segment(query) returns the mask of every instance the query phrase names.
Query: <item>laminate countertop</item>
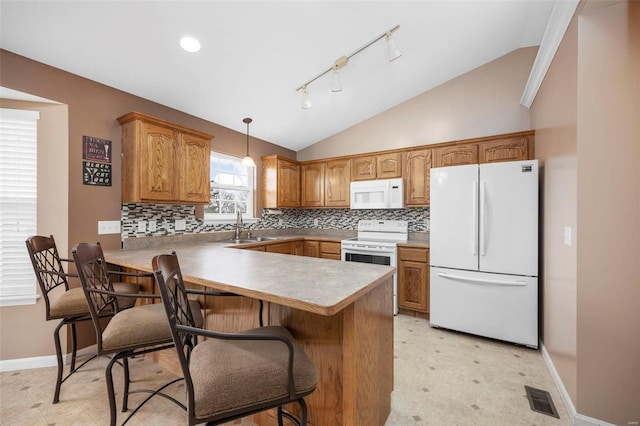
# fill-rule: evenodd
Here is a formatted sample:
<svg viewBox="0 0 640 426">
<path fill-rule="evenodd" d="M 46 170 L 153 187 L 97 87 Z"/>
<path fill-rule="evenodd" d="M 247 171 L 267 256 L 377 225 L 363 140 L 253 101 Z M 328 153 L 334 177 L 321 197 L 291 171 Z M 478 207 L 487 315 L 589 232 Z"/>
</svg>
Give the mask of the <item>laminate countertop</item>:
<svg viewBox="0 0 640 426">
<path fill-rule="evenodd" d="M 317 314 L 328 316 L 334 315 L 382 283 L 388 282 L 395 271 L 393 267 L 352 262 L 342 262 L 326 259 L 238 249 L 228 241 L 175 243 L 144 248 L 119 250 L 105 250 L 106 262 L 141 271 L 152 272 L 151 261 L 155 255 L 176 251 L 184 279 L 187 282 L 270 302 Z M 277 241 L 287 241 L 286 236 Z"/>
</svg>

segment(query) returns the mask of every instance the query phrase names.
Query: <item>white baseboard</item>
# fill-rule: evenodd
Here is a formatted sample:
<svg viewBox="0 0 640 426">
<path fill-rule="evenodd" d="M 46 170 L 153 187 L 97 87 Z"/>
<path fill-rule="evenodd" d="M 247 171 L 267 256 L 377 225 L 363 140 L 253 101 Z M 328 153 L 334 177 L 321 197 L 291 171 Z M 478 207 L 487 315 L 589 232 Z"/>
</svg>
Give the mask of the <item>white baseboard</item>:
<svg viewBox="0 0 640 426">
<path fill-rule="evenodd" d="M 53 367 L 57 366 L 57 360 L 55 355 L 25 358 L 6 360 L 0 360 L 0 372 L 7 372 L 11 371 L 32 369 L 49 367 Z M 95 344 L 86 348 L 81 349 L 77 351 L 76 365 L 78 365 L 78 361 L 81 363 L 85 357 L 95 355 L 96 351 Z M 63 355 L 63 360 L 66 366 L 70 362 L 71 356 L 70 354 Z"/>
<path fill-rule="evenodd" d="M 57 366 L 57 361 L 55 355 L 49 355 L 51 356 L 46 356 L 26 358 L 15 359 L 9 360 L 0 360 L 0 372 L 6 372 L 18 370 L 22 370 Z"/>
<path fill-rule="evenodd" d="M 577 413 L 576 409 L 555 367 L 547 350 L 542 341 L 540 343 L 540 347 L 543 359 L 551 375 L 553 380 L 561 395 L 562 401 L 570 416 L 574 426 L 616 426 L 610 423 L 596 419 Z"/>
</svg>

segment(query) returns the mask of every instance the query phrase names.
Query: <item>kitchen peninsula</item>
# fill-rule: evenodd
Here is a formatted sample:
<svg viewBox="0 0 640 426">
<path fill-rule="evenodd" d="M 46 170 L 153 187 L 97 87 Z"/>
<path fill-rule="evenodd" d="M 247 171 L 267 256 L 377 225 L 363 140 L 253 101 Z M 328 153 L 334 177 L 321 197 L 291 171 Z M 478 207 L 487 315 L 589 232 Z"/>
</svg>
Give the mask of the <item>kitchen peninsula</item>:
<svg viewBox="0 0 640 426">
<path fill-rule="evenodd" d="M 200 286 L 234 293 L 245 297 L 209 297 L 202 299 L 206 328 L 230 332 L 257 326 L 259 299 L 265 302 L 265 323 L 285 325 L 313 360 L 319 372 L 319 383 L 315 392 L 305 399 L 309 408 L 309 425 L 383 425 L 389 415 L 393 385 L 393 348 L 392 281 L 395 268 L 383 266 L 230 248 L 227 242 L 201 242 L 190 244 L 175 244 L 141 249 L 105 251 L 105 258 L 110 263 L 134 270 L 151 272 L 151 260 L 155 255 L 176 250 L 185 282 L 194 287 Z M 277 424 L 272 413 L 263 413 L 256 420 L 260 425 Z M 149 284 L 148 291 L 155 291 L 155 285 Z"/>
</svg>

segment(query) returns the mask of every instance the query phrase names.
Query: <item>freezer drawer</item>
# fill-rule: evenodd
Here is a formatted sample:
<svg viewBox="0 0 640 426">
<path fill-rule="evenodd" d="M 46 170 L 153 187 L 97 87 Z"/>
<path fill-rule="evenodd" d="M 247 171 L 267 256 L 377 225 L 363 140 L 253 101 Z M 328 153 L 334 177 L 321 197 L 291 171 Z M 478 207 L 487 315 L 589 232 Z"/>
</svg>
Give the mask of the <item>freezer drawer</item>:
<svg viewBox="0 0 640 426">
<path fill-rule="evenodd" d="M 430 322 L 432 326 L 440 327 L 525 345 L 538 348 L 538 278 L 477 272 L 431 267 L 430 272 Z"/>
</svg>

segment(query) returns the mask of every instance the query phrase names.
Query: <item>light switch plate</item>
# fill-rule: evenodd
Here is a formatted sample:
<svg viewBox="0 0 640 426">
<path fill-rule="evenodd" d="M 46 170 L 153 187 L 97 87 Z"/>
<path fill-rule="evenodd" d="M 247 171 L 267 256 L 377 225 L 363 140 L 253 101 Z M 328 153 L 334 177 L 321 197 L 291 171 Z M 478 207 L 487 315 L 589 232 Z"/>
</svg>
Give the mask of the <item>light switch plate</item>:
<svg viewBox="0 0 640 426">
<path fill-rule="evenodd" d="M 157 224 L 156 220 L 149 220 L 148 224 L 148 228 L 149 232 L 156 232 L 157 228 Z"/>
<path fill-rule="evenodd" d="M 137 233 L 145 233 L 146 231 L 146 222 L 144 221 L 138 221 L 137 224 Z"/>
<path fill-rule="evenodd" d="M 567 226 L 565 226 L 563 231 L 563 235 L 564 243 L 566 246 L 571 246 L 572 244 L 572 231 L 571 227 Z"/>
<path fill-rule="evenodd" d="M 98 221 L 98 235 L 111 234 L 121 234 L 121 226 L 120 221 Z"/>
</svg>

